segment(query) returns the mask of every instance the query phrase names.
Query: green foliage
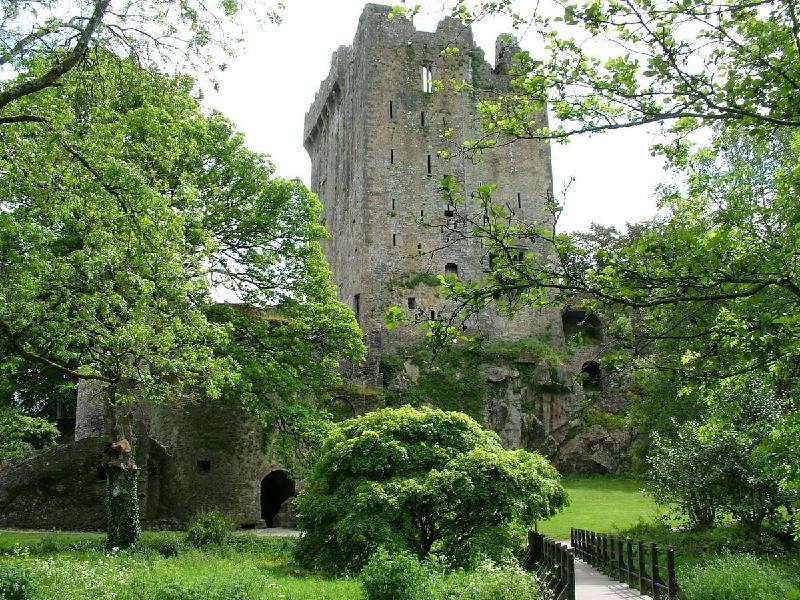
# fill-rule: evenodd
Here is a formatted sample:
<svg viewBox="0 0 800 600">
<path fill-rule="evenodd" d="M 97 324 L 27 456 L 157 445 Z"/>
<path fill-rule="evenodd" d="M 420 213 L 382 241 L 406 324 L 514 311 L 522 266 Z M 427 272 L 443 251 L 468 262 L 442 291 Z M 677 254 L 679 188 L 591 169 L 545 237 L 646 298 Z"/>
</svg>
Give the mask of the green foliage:
<svg viewBox="0 0 800 600">
<path fill-rule="evenodd" d="M 566 495 L 558 481 L 558 473 L 542 456 L 521 450 L 503 450 L 495 433 L 483 430 L 478 423 L 462 413 L 405 407 L 397 409 L 382 409 L 335 425 L 326 439 L 320 457 L 308 475 L 305 487 L 297 498 L 298 524 L 304 533 L 297 546 L 299 559 L 306 565 L 337 572 L 360 569 L 378 547 L 385 546 L 390 552 L 403 549 L 423 558 L 433 553 L 456 565 L 470 565 L 480 554 L 501 558 L 517 548 L 507 540 L 536 521 L 556 513 L 566 502 Z"/>
<path fill-rule="evenodd" d="M 440 574 L 432 578 L 429 594 L 425 597 L 434 600 L 495 600 L 499 598 L 506 600 L 548 600 L 551 595 L 546 585 L 533 574 L 525 571 L 515 562 L 494 563 L 490 561 L 484 561 L 471 571 L 459 571 L 447 574 Z"/>
<path fill-rule="evenodd" d="M 758 450 L 764 443 L 769 444 L 772 431 L 784 412 L 784 399 L 758 379 L 731 380 L 717 390 L 712 402 L 719 414 L 705 426 L 691 422 L 681 425 L 674 440 L 663 439 L 656 434 L 650 462 L 650 493 L 661 503 L 675 503 L 694 526 L 707 527 L 713 522 L 716 514 L 724 510 L 729 512 L 738 520 L 745 534 L 758 539 L 764 520 L 782 521 L 782 508 L 797 500 L 793 493 L 782 490 L 780 472 L 774 468 L 769 454 Z"/>
<path fill-rule="evenodd" d="M 477 420 L 482 418 L 484 402 L 488 392 L 485 381 L 480 372 L 480 354 L 473 351 L 453 347 L 433 355 L 428 349 L 419 349 L 412 358 L 412 362 L 421 369 L 417 382 L 409 381 L 405 388 L 399 391 L 386 390 L 386 402 L 388 406 L 399 406 L 407 404 L 414 406 L 432 405 L 445 410 L 462 412 Z M 388 385 L 391 380 L 384 379 L 384 385 Z"/>
<path fill-rule="evenodd" d="M 289 435 L 327 418 L 309 399 L 339 382 L 338 359 L 363 357 L 362 336 L 351 310 L 338 301 L 318 240 L 327 233 L 319 223 L 320 201 L 298 181 L 273 178 L 274 167 L 263 156 L 245 149 L 242 136 L 220 113 L 205 114 L 193 92 L 193 81 L 185 76 L 167 77 L 93 48 L 90 62 L 60 79 L 58 86 L 15 100 L 16 109 L 46 120 L 2 125 L 0 239 L 0 372 L 20 359 L 46 364 L 71 377 L 95 381 L 118 428 L 109 442 L 131 439 L 125 404 L 139 400 L 176 402 L 200 396 L 236 398 L 266 423 Z M 130 481 L 117 507 L 110 501 L 109 523 L 118 533 L 114 538 L 127 544 L 138 527 L 133 512 L 121 526 L 122 510 L 136 510 Z M 218 308 L 211 288 L 234 294 L 247 306 Z M 133 470 L 133 457 L 124 448 L 118 461 L 122 469 Z M 32 60 L 31 74 L 46 67 Z"/>
<path fill-rule="evenodd" d="M 581 423 L 584 427 L 589 427 L 593 425 L 598 425 L 610 430 L 621 429 L 625 429 L 629 427 L 628 419 L 623 415 L 618 414 L 590 407 L 582 410 L 579 416 Z"/>
<path fill-rule="evenodd" d="M 688 598 L 695 600 L 738 600 L 744 598 L 755 600 L 800 600 L 800 589 L 785 580 L 783 574 L 757 558 L 747 555 L 728 555 L 719 557 L 693 569 L 682 581 L 682 586 Z"/>
<path fill-rule="evenodd" d="M 211 544 L 220 545 L 224 544 L 235 527 L 235 522 L 231 516 L 220 511 L 211 509 L 198 511 L 192 518 L 187 525 L 186 536 L 187 542 L 194 546 L 203 546 Z"/>
<path fill-rule="evenodd" d="M 205 600 L 210 599 L 245 598 L 249 600 L 272 600 L 283 597 L 299 600 L 357 600 L 362 598 L 359 582 L 352 580 L 326 580 L 301 571 L 291 560 L 291 550 L 296 540 L 285 538 L 261 538 L 251 535 L 233 535 L 226 545 L 187 549 L 176 556 L 167 556 L 139 545 L 128 551 L 106 551 L 102 549 L 88 549 L 88 544 L 103 543 L 96 534 L 4 534 L 0 535 L 0 546 L 6 546 L 7 537 L 19 539 L 26 538 L 28 547 L 41 548 L 40 541 L 45 537 L 66 542 L 50 553 L 33 556 L 24 546 L 18 546 L 11 556 L 0 556 L 0 573 L 10 568 L 27 572 L 30 592 L 26 600 L 87 600 L 162 600 L 172 598 Z M 180 534 L 144 532 L 142 542 L 146 546 L 156 537 L 170 537 L 181 540 Z M 66 549 L 64 545 L 74 545 L 75 549 Z"/>
<path fill-rule="evenodd" d="M 0 408 L 0 459 L 7 459 L 19 457 L 32 450 L 48 448 L 55 445 L 60 435 L 55 425 L 42 418 L 25 416 L 20 414 L 13 409 L 9 408 L 4 409 Z"/>
<path fill-rule="evenodd" d="M 21 566 L 11 563 L 0 563 L 0 597 L 4 600 L 28 600 L 31 596 L 30 575 L 26 569 Z"/>
<path fill-rule="evenodd" d="M 141 532 L 141 526 L 139 516 L 138 491 L 138 472 L 127 468 L 106 468 L 106 505 L 108 522 L 107 527 L 108 533 L 107 544 L 109 548 L 126 548 L 137 541 Z"/>
<path fill-rule="evenodd" d="M 171 582 L 166 582 L 152 590 L 152 596 L 161 600 L 247 600 L 251 598 L 249 586 L 243 582 L 233 582 L 213 583 L 205 581 L 190 584 Z"/>
<path fill-rule="evenodd" d="M 416 557 L 406 551 L 397 551 L 390 554 L 385 548 L 379 548 L 372 556 L 360 573 L 360 579 L 366 595 L 367 600 L 422 600 L 426 597 L 423 592 L 429 576 Z"/>
<path fill-rule="evenodd" d="M 399 289 L 412 289 L 420 285 L 424 285 L 430 287 L 439 287 L 440 282 L 436 274 L 428 271 L 423 272 L 417 271 L 409 271 L 392 278 L 387 283 L 387 289 L 391 291 Z"/>
<path fill-rule="evenodd" d="M 400 406 L 406 404 L 414 406 L 431 405 L 444 410 L 460 411 L 478 420 L 482 420 L 486 399 L 490 393 L 490 389 L 480 371 L 481 364 L 499 361 L 512 362 L 521 356 L 532 362 L 543 363 L 552 367 L 563 363 L 567 358 L 565 354 L 543 340 L 535 339 L 525 339 L 512 342 L 481 343 L 469 346 L 448 346 L 434 353 L 428 347 L 416 348 L 409 360 L 420 369 L 420 374 L 416 382 L 408 381 L 402 390 L 387 389 L 385 393 L 387 406 Z M 385 355 L 381 359 L 380 368 L 384 376 L 384 386 L 389 387 L 403 369 L 404 359 Z M 532 372 L 532 367 L 526 364 L 515 364 L 514 368 L 523 372 L 527 369 Z"/>
</svg>

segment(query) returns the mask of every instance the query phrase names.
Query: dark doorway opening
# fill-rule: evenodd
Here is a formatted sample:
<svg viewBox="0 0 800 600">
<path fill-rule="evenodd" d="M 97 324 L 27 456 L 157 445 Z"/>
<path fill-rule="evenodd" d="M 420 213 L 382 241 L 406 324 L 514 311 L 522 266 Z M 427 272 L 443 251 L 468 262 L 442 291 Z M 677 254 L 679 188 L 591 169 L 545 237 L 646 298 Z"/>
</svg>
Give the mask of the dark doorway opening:
<svg viewBox="0 0 800 600">
<path fill-rule="evenodd" d="M 269 527 L 274 527 L 274 519 L 280 510 L 282 503 L 287 499 L 294 495 L 294 481 L 289 477 L 287 472 L 282 470 L 277 470 L 269 473 L 262 479 L 261 486 L 261 516 Z"/>
<path fill-rule="evenodd" d="M 583 376 L 582 383 L 584 390 L 592 390 L 590 391 L 599 390 L 602 386 L 602 372 L 599 363 L 595 361 L 590 361 L 583 364 L 581 372 Z"/>
</svg>

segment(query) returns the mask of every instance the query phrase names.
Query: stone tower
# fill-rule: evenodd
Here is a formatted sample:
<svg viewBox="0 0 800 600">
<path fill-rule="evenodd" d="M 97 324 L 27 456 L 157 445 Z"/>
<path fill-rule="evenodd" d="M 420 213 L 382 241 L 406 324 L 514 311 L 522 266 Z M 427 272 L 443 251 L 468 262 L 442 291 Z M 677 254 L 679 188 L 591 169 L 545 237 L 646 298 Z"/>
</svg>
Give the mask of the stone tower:
<svg viewBox="0 0 800 600">
<path fill-rule="evenodd" d="M 449 245 L 447 227 L 439 227 L 452 215 L 439 190 L 442 176 L 453 176 L 468 196 L 481 182 L 498 185 L 494 196 L 510 206 L 518 219 L 547 223 L 551 217 L 541 210 L 552 189 L 549 146 L 539 141 L 522 141 L 486 152 L 478 164 L 469 157 L 439 158 L 436 152 L 444 147 L 443 132 L 452 129 L 451 140 L 480 138 L 480 121 L 476 107 L 481 90 L 504 90 L 508 84 L 507 67 L 518 47 L 498 41 L 494 69 L 484 59 L 483 51 L 475 45 L 471 30 L 456 19 L 444 18 L 434 32 L 417 31 L 411 22 L 402 18 L 388 19 L 389 7 L 368 3 L 362 13 L 352 46 L 342 46 L 332 55 L 331 68 L 305 118 L 304 144 L 312 162 L 311 186 L 324 204 L 324 222 L 332 237 L 323 244 L 334 274 L 340 300 L 351 305 L 366 336 L 370 357 L 362 372 L 350 374 L 351 378 L 379 382 L 377 358 L 420 341 L 424 331 L 411 323 L 389 332 L 384 326 L 385 312 L 391 306 L 399 306 L 418 318 L 447 317 L 448 307 L 438 295 L 433 275 L 451 273 L 463 279 L 479 280 L 490 267 L 488 253 L 479 240 Z M 488 341 L 546 336 L 562 336 L 559 310 L 529 310 L 511 322 L 495 314 L 482 314 L 472 326 L 479 327 Z M 432 91 L 431 80 L 447 81 L 470 82 L 477 92 Z M 445 47 L 458 47 L 458 52 L 446 58 L 441 53 Z M 421 227 L 420 219 L 435 226 Z"/>
</svg>

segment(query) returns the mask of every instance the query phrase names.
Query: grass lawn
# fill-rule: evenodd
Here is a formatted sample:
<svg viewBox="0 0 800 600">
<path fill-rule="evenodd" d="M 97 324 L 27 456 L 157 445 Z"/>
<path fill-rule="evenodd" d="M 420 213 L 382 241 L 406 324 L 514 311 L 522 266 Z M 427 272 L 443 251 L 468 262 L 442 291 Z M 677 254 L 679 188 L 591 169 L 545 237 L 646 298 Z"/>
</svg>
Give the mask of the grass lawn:
<svg viewBox="0 0 800 600">
<path fill-rule="evenodd" d="M 293 563 L 291 551 L 296 540 L 291 538 L 260 537 L 237 533 L 225 546 L 197 548 L 187 547 L 182 533 L 146 532 L 137 548 L 126 552 L 107 552 L 104 547 L 104 534 L 0 532 L 0 587 L 11 577 L 23 577 L 30 589 L 25 600 L 229 600 L 261 599 L 324 600 L 358 600 L 363 597 L 360 584 L 354 579 L 328 579 L 297 569 Z"/>
<path fill-rule="evenodd" d="M 572 503 L 566 509 L 554 517 L 538 524 L 538 530 L 553 539 L 566 540 L 570 539 L 570 528 L 574 527 L 599 532 L 613 532 L 629 528 L 643 519 L 649 521 L 662 512 L 653 500 L 640 492 L 642 485 L 638 480 L 629 477 L 611 476 L 565 476 L 562 482 L 570 497 Z"/>
</svg>

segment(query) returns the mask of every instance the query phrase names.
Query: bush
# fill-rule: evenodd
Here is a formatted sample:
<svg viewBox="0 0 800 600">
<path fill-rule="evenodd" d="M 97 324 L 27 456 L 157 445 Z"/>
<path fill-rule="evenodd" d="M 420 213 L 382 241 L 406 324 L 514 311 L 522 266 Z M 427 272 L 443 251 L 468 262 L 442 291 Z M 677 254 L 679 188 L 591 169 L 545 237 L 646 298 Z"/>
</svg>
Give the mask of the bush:
<svg viewBox="0 0 800 600">
<path fill-rule="evenodd" d="M 0 563 L 0 597 L 4 600 L 25 600 L 30 596 L 31 590 L 31 586 L 29 580 L 29 573 L 23 568 L 14 564 L 4 563 Z"/>
<path fill-rule="evenodd" d="M 56 426 L 45 419 L 22 415 L 10 408 L 0 409 L 0 459 L 10 459 L 20 457 L 32 450 L 48 448 L 56 444 L 60 434 Z"/>
<path fill-rule="evenodd" d="M 501 598 L 505 600 L 542 600 L 549 597 L 549 593 L 536 576 L 523 570 L 518 564 L 510 562 L 501 564 L 496 564 L 490 561 L 486 561 L 470 572 L 465 572 L 442 576 L 444 585 L 434 587 L 428 597 L 432 600 L 495 600 Z"/>
<path fill-rule="evenodd" d="M 359 571 L 379 546 L 402 549 L 422 559 L 434 554 L 455 568 L 471 566 L 479 556 L 507 556 L 518 543 L 513 533 L 532 526 L 534 522 L 554 515 L 567 501 L 557 472 L 543 456 L 525 451 L 503 449 L 496 434 L 483 429 L 475 420 L 462 413 L 406 407 L 380 410 L 336 424 L 327 436 L 318 461 L 307 476 L 306 485 L 297 498 L 298 525 L 306 534 L 297 541 L 297 557 L 303 565 L 332 572 Z"/>
<path fill-rule="evenodd" d="M 683 588 L 688 598 L 696 600 L 800 600 L 800 590 L 784 580 L 782 574 L 772 567 L 749 555 L 730 555 L 719 557 L 693 569 L 684 579 Z"/>
<path fill-rule="evenodd" d="M 220 545 L 225 543 L 229 535 L 235 528 L 235 522 L 229 515 L 217 510 L 204 510 L 198 512 L 192 519 L 187 527 L 186 538 L 191 545 L 199 547 L 210 544 Z"/>
<path fill-rule="evenodd" d="M 362 571 L 360 576 L 367 600 L 413 600 L 427 598 L 424 593 L 425 583 L 429 576 L 417 559 L 408 552 L 401 551 L 390 554 L 385 548 L 380 548 L 370 559 Z"/>
</svg>

